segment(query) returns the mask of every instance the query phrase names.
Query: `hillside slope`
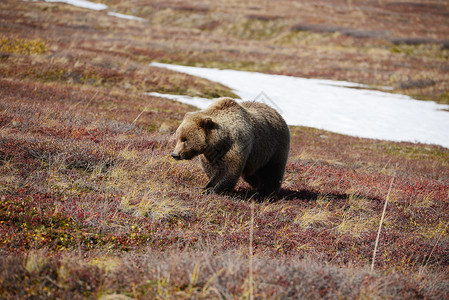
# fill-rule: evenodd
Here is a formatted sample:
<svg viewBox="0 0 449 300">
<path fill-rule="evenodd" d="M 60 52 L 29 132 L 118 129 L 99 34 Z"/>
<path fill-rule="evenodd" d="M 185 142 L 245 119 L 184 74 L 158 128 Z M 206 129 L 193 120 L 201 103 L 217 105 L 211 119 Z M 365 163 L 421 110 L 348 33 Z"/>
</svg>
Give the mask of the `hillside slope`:
<svg viewBox="0 0 449 300">
<path fill-rule="evenodd" d="M 314 298 L 448 298 L 449 288 L 449 150 L 438 146 L 361 139 L 304 127 L 291 127 L 292 146 L 281 194 L 274 199 L 260 199 L 241 181 L 231 196 L 205 195 L 201 191 L 207 181 L 198 161 L 177 162 L 168 157 L 173 147 L 170 137 L 185 113 L 195 109 L 183 104 L 144 95 L 151 91 L 212 97 L 233 94 L 229 89 L 206 80 L 147 66 L 153 59 L 201 63 L 192 49 L 180 50 L 189 36 L 195 41 L 190 44 L 205 53 L 231 37 L 220 33 L 220 26 L 203 32 L 172 23 L 158 24 L 124 20 L 106 14 L 56 3 L 3 1 L 0 5 L 0 263 L 0 297 L 8 299 L 41 298 L 137 298 Z M 133 13 L 145 19 L 145 9 L 189 15 L 202 14 L 213 16 L 211 7 L 193 6 L 181 7 L 175 2 L 137 6 L 133 1 L 104 1 L 120 13 Z M 210 53 L 212 61 L 231 68 L 235 62 L 258 61 L 247 50 L 263 60 L 269 56 L 257 53 L 272 43 L 249 36 L 236 51 Z M 420 63 L 406 70 L 420 74 L 421 61 L 435 63 L 434 58 L 391 53 L 392 57 Z M 373 272 L 370 268 L 379 223 L 387 194 L 389 198 Z M 444 89 L 445 75 L 436 70 L 437 89 Z M 354 47 L 363 47 L 374 41 L 368 38 Z M 329 38 L 328 33 L 313 33 L 321 38 Z M 352 78 L 343 70 L 337 77 Z"/>
</svg>

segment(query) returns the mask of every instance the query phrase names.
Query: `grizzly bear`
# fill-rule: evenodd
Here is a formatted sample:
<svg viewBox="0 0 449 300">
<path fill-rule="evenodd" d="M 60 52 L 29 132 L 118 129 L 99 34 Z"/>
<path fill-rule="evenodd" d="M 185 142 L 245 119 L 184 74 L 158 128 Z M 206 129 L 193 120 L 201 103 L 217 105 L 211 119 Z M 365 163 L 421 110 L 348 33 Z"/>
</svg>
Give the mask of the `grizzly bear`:
<svg viewBox="0 0 449 300">
<path fill-rule="evenodd" d="M 253 187 L 263 196 L 269 196 L 277 194 L 280 189 L 289 152 L 290 144 L 290 131 L 285 121 L 277 111 L 265 104 L 253 102 L 244 102 L 240 104 L 230 98 L 219 98 L 206 109 L 187 113 L 175 133 L 176 145 L 171 156 L 177 160 L 188 160 L 200 155 L 203 168 L 209 180 L 205 188 L 207 192 L 223 193 L 232 191 L 240 176 Z"/>
</svg>

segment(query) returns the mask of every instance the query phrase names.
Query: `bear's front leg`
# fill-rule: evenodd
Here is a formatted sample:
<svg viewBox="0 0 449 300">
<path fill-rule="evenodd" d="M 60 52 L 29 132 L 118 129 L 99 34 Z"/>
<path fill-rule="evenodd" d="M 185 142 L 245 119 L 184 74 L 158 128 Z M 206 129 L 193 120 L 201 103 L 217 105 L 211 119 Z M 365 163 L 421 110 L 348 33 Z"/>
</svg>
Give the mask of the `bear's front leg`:
<svg viewBox="0 0 449 300">
<path fill-rule="evenodd" d="M 205 189 L 207 193 L 211 193 L 210 192 L 218 194 L 229 192 L 231 192 L 234 188 L 240 176 L 236 175 L 229 174 L 225 176 L 221 175 L 211 178 L 207 185 L 206 185 Z"/>
<path fill-rule="evenodd" d="M 203 167 L 209 179 L 209 181 L 205 188 L 206 192 L 210 193 L 214 193 L 218 194 L 232 191 L 236 184 L 240 176 L 241 172 L 241 168 L 240 164 L 232 164 L 226 163 L 225 159 L 219 161 L 212 164 L 205 159 L 202 160 Z"/>
</svg>

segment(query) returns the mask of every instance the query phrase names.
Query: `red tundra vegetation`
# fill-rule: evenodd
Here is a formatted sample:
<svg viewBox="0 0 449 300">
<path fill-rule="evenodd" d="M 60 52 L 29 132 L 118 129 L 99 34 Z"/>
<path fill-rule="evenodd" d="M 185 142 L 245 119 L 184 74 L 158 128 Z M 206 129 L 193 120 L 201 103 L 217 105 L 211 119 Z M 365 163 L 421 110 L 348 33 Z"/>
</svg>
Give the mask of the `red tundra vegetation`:
<svg viewBox="0 0 449 300">
<path fill-rule="evenodd" d="M 248 1 L 244 3 L 176 1 L 105 1 L 109 10 L 139 16 L 148 22 L 119 19 L 102 11 L 91 11 L 66 4 L 9 0 L 0 2 L 0 232 L 0 299 L 77 298 L 123 299 L 196 298 L 412 298 L 443 299 L 449 296 L 449 150 L 440 146 L 364 139 L 303 127 L 292 127 L 291 151 L 280 196 L 269 199 L 258 198 L 242 180 L 232 195 L 207 195 L 201 191 L 207 180 L 198 161 L 176 162 L 169 157 L 173 144 L 170 137 L 186 112 L 195 108 L 144 94 L 152 91 L 208 97 L 234 96 L 231 90 L 214 82 L 149 66 L 153 60 L 355 81 L 377 87 L 388 85 L 401 92 L 447 103 L 448 87 L 447 4 L 417 1 L 303 1 L 297 6 L 286 0 L 274 8 L 272 2 Z M 377 249 L 374 270 L 370 270 L 379 224 L 391 182 L 391 189 Z M 418 20 L 417 25 L 402 23 L 403 18 Z"/>
</svg>

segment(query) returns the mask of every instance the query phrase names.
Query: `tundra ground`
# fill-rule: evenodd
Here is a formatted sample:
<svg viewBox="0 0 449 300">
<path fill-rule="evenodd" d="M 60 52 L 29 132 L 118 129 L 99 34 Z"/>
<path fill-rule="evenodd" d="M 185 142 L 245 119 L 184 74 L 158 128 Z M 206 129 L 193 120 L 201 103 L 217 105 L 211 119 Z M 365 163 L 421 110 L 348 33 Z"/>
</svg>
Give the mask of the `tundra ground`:
<svg viewBox="0 0 449 300">
<path fill-rule="evenodd" d="M 195 108 L 143 94 L 151 91 L 210 97 L 234 95 L 227 87 L 202 79 L 148 66 L 152 60 L 354 81 L 377 87 L 390 86 L 396 91 L 447 103 L 448 99 L 448 3 L 413 1 L 302 1 L 298 7 L 285 0 L 275 6 L 268 1 L 210 2 L 103 1 L 113 11 L 139 16 L 148 22 L 119 19 L 101 11 L 91 11 L 63 4 L 7 0 L 0 3 L 0 266 L 0 297 L 8 299 L 41 298 L 223 298 L 446 298 L 449 294 L 449 150 L 438 146 L 356 138 L 304 127 L 291 127 L 292 146 L 281 194 L 273 199 L 260 199 L 241 181 L 232 196 L 206 195 L 201 191 L 207 180 L 198 161 L 177 162 L 168 157 L 173 147 L 170 137 L 185 113 Z M 381 214 L 392 182 L 373 272 L 370 268 Z"/>
</svg>

